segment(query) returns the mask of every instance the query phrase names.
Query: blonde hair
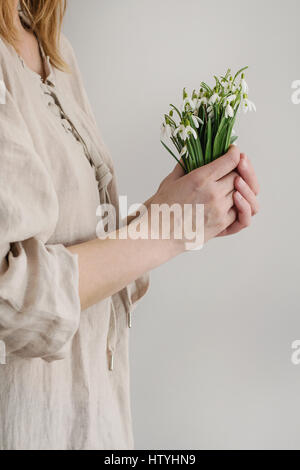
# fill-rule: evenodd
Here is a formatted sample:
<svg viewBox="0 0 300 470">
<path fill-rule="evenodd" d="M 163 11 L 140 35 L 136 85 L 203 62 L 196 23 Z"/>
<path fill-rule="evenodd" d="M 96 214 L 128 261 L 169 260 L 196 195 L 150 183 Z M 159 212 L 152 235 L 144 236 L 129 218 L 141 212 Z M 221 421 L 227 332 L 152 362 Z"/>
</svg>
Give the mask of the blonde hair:
<svg viewBox="0 0 300 470">
<path fill-rule="evenodd" d="M 60 70 L 67 71 L 68 67 L 61 56 L 59 48 L 59 42 L 63 18 L 66 10 L 67 0 L 20 0 L 19 5 L 19 9 L 29 21 L 31 30 L 37 35 L 45 52 L 45 54 L 49 56 L 51 64 Z M 17 32 L 14 24 L 15 4 L 12 0 L 0 0 L 0 36 L 6 41 L 17 49 Z"/>
</svg>

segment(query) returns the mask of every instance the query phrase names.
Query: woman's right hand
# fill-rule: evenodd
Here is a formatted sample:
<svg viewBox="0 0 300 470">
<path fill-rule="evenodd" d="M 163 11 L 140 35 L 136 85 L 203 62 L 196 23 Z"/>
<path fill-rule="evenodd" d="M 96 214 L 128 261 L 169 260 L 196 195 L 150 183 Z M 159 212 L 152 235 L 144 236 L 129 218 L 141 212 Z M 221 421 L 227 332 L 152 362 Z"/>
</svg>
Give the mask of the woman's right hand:
<svg viewBox="0 0 300 470">
<path fill-rule="evenodd" d="M 185 175 L 181 165 L 178 164 L 173 171 L 162 182 L 157 192 L 151 199 L 151 204 L 166 204 L 170 207 L 175 204 L 183 206 L 188 204 L 195 209 L 191 211 L 193 219 L 193 227 L 197 230 L 203 231 L 203 227 L 197 227 L 195 210 L 196 204 L 204 204 L 204 241 L 206 242 L 219 234 L 225 230 L 235 222 L 237 215 L 235 207 L 235 181 L 238 176 L 236 170 L 240 161 L 240 150 L 235 146 L 231 146 L 227 154 L 211 163 L 190 173 Z M 177 244 L 181 242 L 183 251 L 187 240 L 176 240 Z M 175 223 L 180 223 L 175 218 Z"/>
</svg>

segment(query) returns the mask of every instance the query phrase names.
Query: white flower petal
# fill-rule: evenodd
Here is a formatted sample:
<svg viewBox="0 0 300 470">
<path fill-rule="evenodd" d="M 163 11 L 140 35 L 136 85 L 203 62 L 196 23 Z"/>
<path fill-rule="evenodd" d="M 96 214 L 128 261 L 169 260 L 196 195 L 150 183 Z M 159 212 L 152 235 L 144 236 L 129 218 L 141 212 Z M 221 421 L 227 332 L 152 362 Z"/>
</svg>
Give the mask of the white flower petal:
<svg viewBox="0 0 300 470">
<path fill-rule="evenodd" d="M 245 80 L 246 79 L 242 79 L 241 82 L 241 87 L 242 91 L 244 94 L 248 94 L 249 89 L 248 85 Z"/>
<path fill-rule="evenodd" d="M 181 151 L 180 154 L 180 158 L 184 156 L 187 152 L 187 148 L 188 147 L 184 146 Z"/>
<path fill-rule="evenodd" d="M 196 116 L 192 115 L 192 119 L 194 124 L 196 128 L 199 128 L 199 123 Z"/>
<path fill-rule="evenodd" d="M 226 118 L 230 118 L 234 116 L 234 111 L 231 105 L 229 104 L 228 104 L 225 111 L 225 116 Z"/>
<path fill-rule="evenodd" d="M 213 105 L 214 104 L 219 101 L 220 97 L 219 97 L 218 93 L 214 93 L 209 100 L 209 104 Z"/>
</svg>

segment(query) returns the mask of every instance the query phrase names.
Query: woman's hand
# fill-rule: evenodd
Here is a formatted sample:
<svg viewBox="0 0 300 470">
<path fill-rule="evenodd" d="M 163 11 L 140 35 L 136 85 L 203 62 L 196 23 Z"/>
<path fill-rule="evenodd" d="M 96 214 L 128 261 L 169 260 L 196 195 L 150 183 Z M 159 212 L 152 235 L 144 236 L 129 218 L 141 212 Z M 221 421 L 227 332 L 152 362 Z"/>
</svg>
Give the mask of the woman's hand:
<svg viewBox="0 0 300 470">
<path fill-rule="evenodd" d="M 236 146 L 231 146 L 227 154 L 211 163 L 196 170 L 185 176 L 183 170 L 179 164 L 175 168 L 171 174 L 162 182 L 157 193 L 151 200 L 151 204 L 166 204 L 170 207 L 175 204 L 179 204 L 182 206 L 189 204 L 195 208 L 196 204 L 204 204 L 204 236 L 205 242 L 225 231 L 234 224 L 236 220 L 235 199 L 235 181 L 237 178 L 237 170 L 240 163 L 240 152 Z M 196 214 L 194 209 L 193 214 L 193 226 L 199 231 L 203 230 L 203 227 L 196 227 Z M 187 240 L 181 240 L 183 247 Z M 175 220 L 175 224 L 181 222 Z"/>
<path fill-rule="evenodd" d="M 178 179 L 183 177 L 187 179 L 193 174 L 192 180 L 196 182 L 196 186 L 200 180 L 200 187 L 198 204 L 205 203 L 206 224 L 205 231 L 205 242 L 214 237 L 210 235 L 215 231 L 210 229 L 208 222 L 211 218 L 209 213 L 212 208 L 210 204 L 204 202 L 208 199 L 212 199 L 218 204 L 218 208 L 217 212 L 222 213 L 222 208 L 224 200 L 219 194 L 220 184 L 211 184 L 211 180 L 209 177 L 206 182 L 204 181 L 209 172 L 213 178 L 214 167 L 217 171 L 218 163 L 222 165 L 222 160 L 228 158 L 228 154 L 233 156 L 237 163 L 235 168 L 227 177 L 225 181 L 233 183 L 230 188 L 231 194 L 227 195 L 232 198 L 233 204 L 227 217 L 223 222 L 223 224 L 227 222 L 229 218 L 233 216 L 232 208 L 235 212 L 234 222 L 223 230 L 222 230 L 214 236 L 226 236 L 235 234 L 248 227 L 251 223 L 251 218 L 258 213 L 259 209 L 257 198 L 259 191 L 259 186 L 256 174 L 250 161 L 243 152 L 238 159 L 239 150 L 236 146 L 232 146 L 227 154 L 214 162 L 191 173 L 185 176 L 183 170 L 180 165 L 176 166 L 173 172 L 164 179 L 160 186 L 157 194 L 164 194 L 170 185 L 175 182 L 177 190 L 179 190 Z M 212 193 L 209 197 L 205 192 Z M 154 196 L 149 202 L 155 199 Z M 180 192 L 177 191 L 179 196 Z"/>
</svg>

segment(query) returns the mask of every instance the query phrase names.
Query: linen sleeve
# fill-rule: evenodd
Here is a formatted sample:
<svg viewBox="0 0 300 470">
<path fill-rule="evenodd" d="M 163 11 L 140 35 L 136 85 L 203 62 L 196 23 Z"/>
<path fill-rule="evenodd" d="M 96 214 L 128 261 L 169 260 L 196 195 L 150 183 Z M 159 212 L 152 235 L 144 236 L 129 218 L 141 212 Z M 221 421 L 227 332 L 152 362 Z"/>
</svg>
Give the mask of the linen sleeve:
<svg viewBox="0 0 300 470">
<path fill-rule="evenodd" d="M 52 245 L 46 244 L 56 227 L 59 211 L 57 195 L 49 171 L 37 153 L 22 116 L 10 93 L 6 91 L 5 103 L 0 105 L 0 340 L 4 343 L 7 355 L 13 354 L 25 358 L 41 358 L 49 362 L 64 358 L 70 347 L 72 339 L 78 328 L 81 310 L 78 289 L 78 256 L 72 254 L 62 244 Z"/>
</svg>

